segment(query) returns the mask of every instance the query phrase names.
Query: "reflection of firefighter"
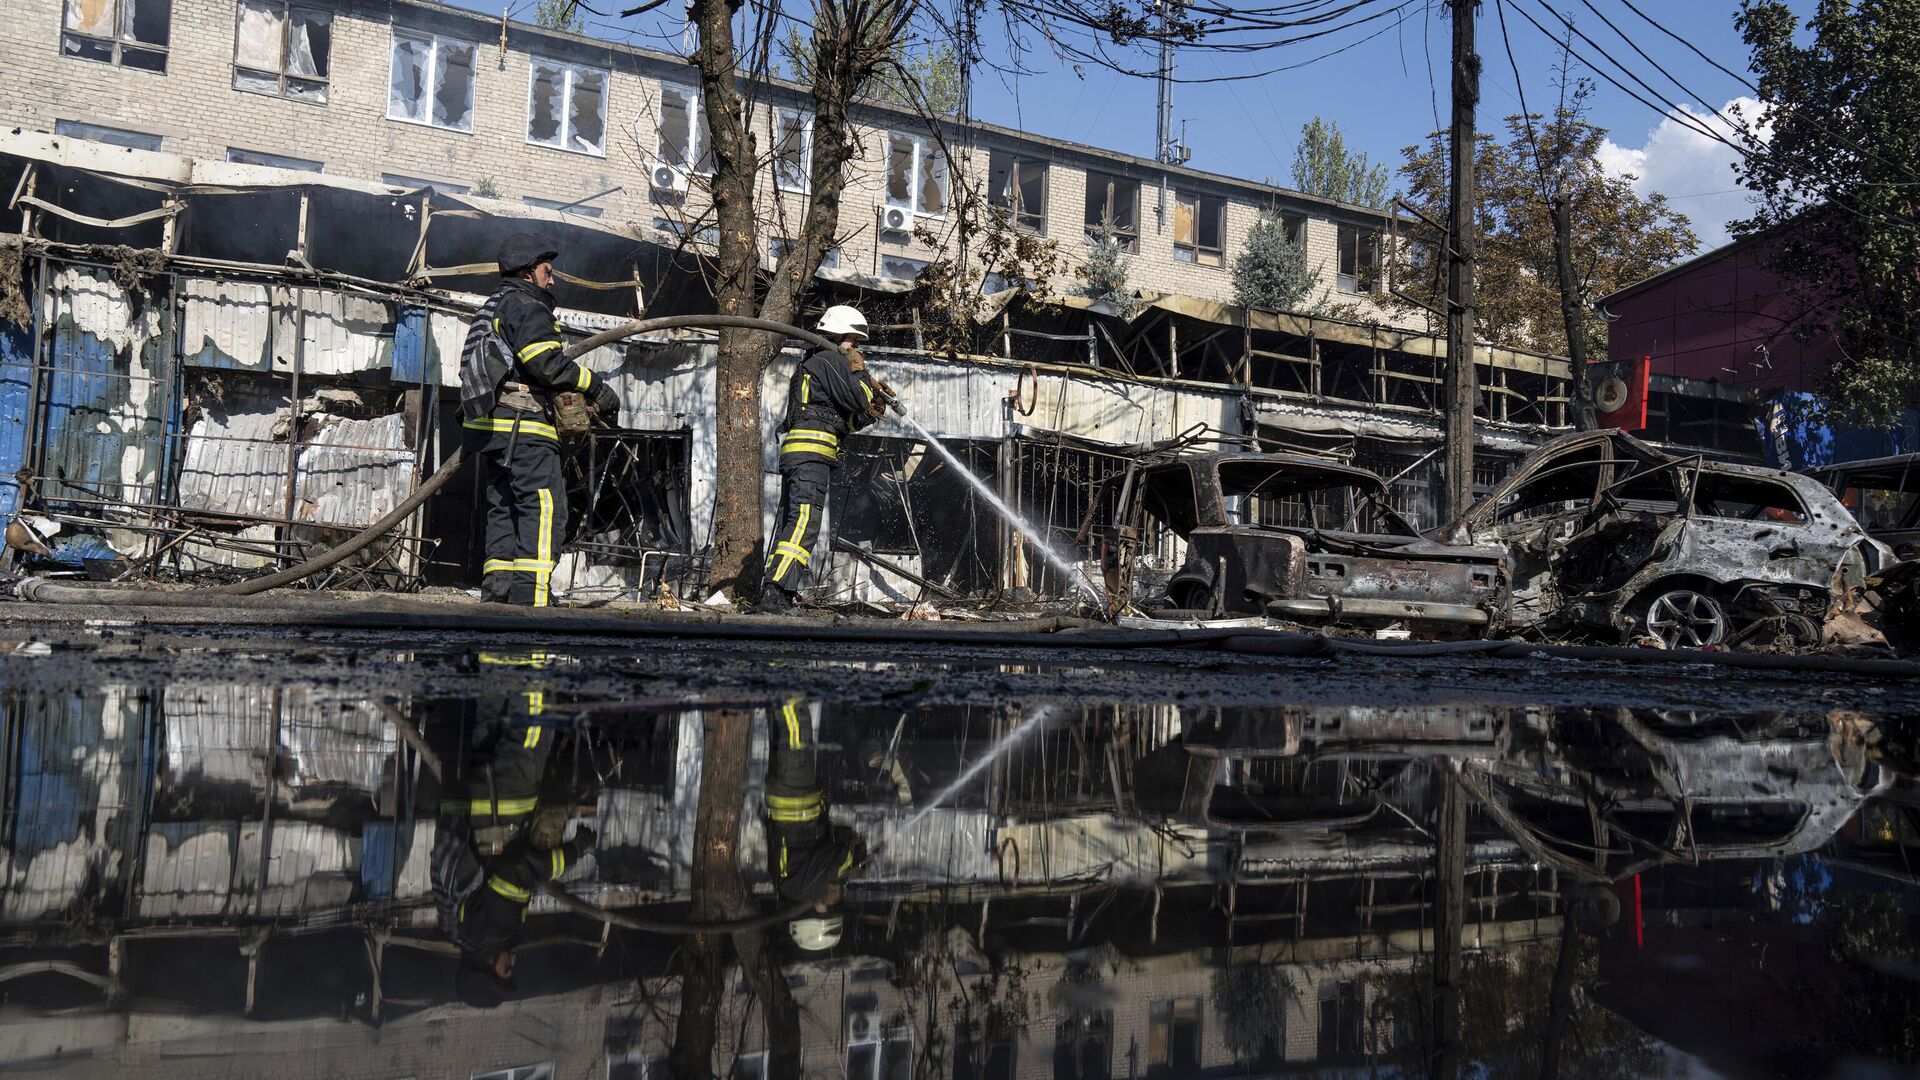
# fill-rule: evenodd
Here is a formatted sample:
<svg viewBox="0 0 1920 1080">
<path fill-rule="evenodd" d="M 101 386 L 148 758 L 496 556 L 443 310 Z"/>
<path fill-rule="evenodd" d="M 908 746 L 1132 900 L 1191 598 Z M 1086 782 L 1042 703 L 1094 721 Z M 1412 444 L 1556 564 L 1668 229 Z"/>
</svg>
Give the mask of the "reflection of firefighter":
<svg viewBox="0 0 1920 1080">
<path fill-rule="evenodd" d="M 552 775 L 553 750 L 564 734 L 547 718 L 546 687 L 530 672 L 530 681 L 509 694 L 476 740 L 464 790 L 443 815 L 444 844 L 436 843 L 434 859 L 435 893 L 443 926 L 463 953 L 455 985 L 462 999 L 481 1008 L 497 1004 L 512 990 L 513 948 L 532 897 L 540 883 L 557 879 L 593 846 L 593 830 L 581 825 L 570 840 L 562 841 L 567 820 L 580 795 L 567 777 Z M 481 665 L 544 669 L 546 653 L 480 653 Z"/>
<path fill-rule="evenodd" d="M 813 913 L 793 920 L 788 927 L 796 946 L 811 952 L 833 949 L 841 940 L 844 924 L 838 910 L 846 882 L 866 870 L 867 855 L 864 841 L 851 828 L 831 824 L 813 734 L 813 712 L 801 698 L 790 699 L 772 713 L 768 725 L 769 750 L 765 797 L 766 831 L 770 876 L 781 904 L 812 903 Z"/>
<path fill-rule="evenodd" d="M 891 389 L 868 374 L 858 344 L 868 338 L 866 318 L 851 306 L 837 305 L 826 310 L 817 327 L 819 333 L 840 343 L 840 351 L 821 349 L 806 356 L 796 368 L 790 383 L 778 465 L 782 480 L 781 511 L 769 549 L 757 612 L 777 613 L 789 610 L 818 540 L 832 475 L 843 456 L 843 441 L 850 433 L 870 425 L 883 415 Z"/>
</svg>

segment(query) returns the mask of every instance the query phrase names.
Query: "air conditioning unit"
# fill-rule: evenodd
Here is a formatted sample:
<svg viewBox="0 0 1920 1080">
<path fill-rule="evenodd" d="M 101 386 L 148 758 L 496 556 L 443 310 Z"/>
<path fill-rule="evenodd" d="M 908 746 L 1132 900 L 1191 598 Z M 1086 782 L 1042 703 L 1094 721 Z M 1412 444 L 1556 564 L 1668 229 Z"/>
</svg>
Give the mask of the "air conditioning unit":
<svg viewBox="0 0 1920 1080">
<path fill-rule="evenodd" d="M 910 229 L 911 221 L 911 215 L 908 210 L 898 207 L 884 207 L 881 212 L 881 226 L 884 230 L 894 232 L 905 232 Z"/>
<path fill-rule="evenodd" d="M 651 182 L 653 188 L 660 191 L 684 194 L 688 187 L 688 178 L 686 173 L 680 169 L 671 165 L 661 164 L 652 169 Z"/>
<path fill-rule="evenodd" d="M 882 1041 L 881 1017 L 877 1010 L 850 1010 L 848 1014 L 847 1044 L 875 1043 Z"/>
</svg>

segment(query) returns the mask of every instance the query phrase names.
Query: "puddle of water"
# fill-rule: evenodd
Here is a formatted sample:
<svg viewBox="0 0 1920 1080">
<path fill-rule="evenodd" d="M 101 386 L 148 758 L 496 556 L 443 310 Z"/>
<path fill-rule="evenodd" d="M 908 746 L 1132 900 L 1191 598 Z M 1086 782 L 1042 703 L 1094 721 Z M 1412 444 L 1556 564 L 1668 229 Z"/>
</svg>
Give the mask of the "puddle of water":
<svg viewBox="0 0 1920 1080">
<path fill-rule="evenodd" d="M 720 692 L 706 706 L 665 695 L 612 706 L 558 677 L 578 656 L 520 651 L 460 657 L 483 693 L 367 696 L 347 679 L 262 685 L 201 679 L 0 691 L 0 979 L 0 1066 L 33 1062 L 49 1074 L 204 1069 L 204 1053 L 246 1056 L 249 1069 L 294 1076 L 376 1072 L 651 1076 L 687 1037 L 674 1017 L 704 1000 L 714 1011 L 712 1068 L 770 1076 L 796 1051 L 807 1075 L 913 1075 L 990 1076 L 1054 1067 L 1056 1077 L 1377 1067 L 1418 1072 L 1441 1041 L 1431 1024 L 1435 926 L 1447 913 L 1438 873 L 1464 882 L 1460 1060 L 1531 1075 L 1555 1040 L 1566 1072 L 1653 1073 L 1683 1054 L 1726 1072 L 1818 1073 L 1845 1056 L 1913 1065 L 1912 1009 L 1920 1005 L 1919 815 L 1913 722 L 1848 711 L 1788 713 L 1536 706 L 1195 706 L 1178 701 L 892 702 Z M 499 828 L 508 853 L 544 852 L 555 840 L 530 807 L 569 807 L 598 837 L 562 881 L 573 894 L 666 921 L 737 882 L 757 912 L 783 907 L 822 873 L 845 937 L 825 956 L 800 953 L 784 923 L 756 939 L 784 976 L 776 988 L 736 972 L 705 982 L 668 962 L 683 939 L 594 925 L 538 898 L 517 927 L 511 1009 L 552 1026 L 538 1044 L 500 1038 L 501 1016 L 461 1004 L 431 895 L 434 840 L 456 826 Z M 729 798 L 743 823 L 734 862 L 701 864 L 697 836 L 727 816 Z M 138 1040 L 89 1016 L 169 1017 Z M 1466 806 L 1459 842 L 1441 843 L 1450 798 Z M 316 1036 L 318 1016 L 354 1021 Z"/>
</svg>

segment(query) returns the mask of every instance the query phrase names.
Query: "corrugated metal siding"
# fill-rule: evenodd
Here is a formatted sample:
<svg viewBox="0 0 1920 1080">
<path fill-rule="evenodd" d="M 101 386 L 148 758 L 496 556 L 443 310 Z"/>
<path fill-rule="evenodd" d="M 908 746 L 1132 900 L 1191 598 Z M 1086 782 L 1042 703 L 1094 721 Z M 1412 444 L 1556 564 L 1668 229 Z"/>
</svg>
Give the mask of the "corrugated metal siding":
<svg viewBox="0 0 1920 1080">
<path fill-rule="evenodd" d="M 387 367 L 391 364 L 395 317 L 392 305 L 386 301 L 333 289 L 299 288 L 185 277 L 181 282 L 182 310 L 182 355 L 188 365 L 286 374 L 294 370 L 296 358 L 304 375 L 341 375 Z"/>
<path fill-rule="evenodd" d="M 272 333 L 271 300 L 267 286 L 254 283 L 183 277 L 180 281 L 182 320 L 181 351 L 184 363 L 195 366 L 265 372 L 269 369 L 269 341 Z"/>
<path fill-rule="evenodd" d="M 54 331 L 50 369 L 43 392 L 46 407 L 42 463 L 43 489 L 49 497 L 89 497 L 77 484 L 104 496 L 139 503 L 155 502 L 163 450 L 167 363 L 172 343 L 167 332 L 166 303 L 142 297 L 138 310 L 108 271 L 68 266 L 57 271 L 48 299 Z M 62 476 L 72 483 L 62 484 L 52 478 Z"/>
<path fill-rule="evenodd" d="M 164 690 L 166 765 L 173 782 L 234 783 L 265 789 L 267 755 L 273 746 L 274 698 L 279 696 L 279 751 L 293 766 L 292 774 L 280 778 L 295 788 L 324 784 L 348 786 L 372 795 L 379 790 L 382 772 L 397 748 L 396 737 L 385 717 L 360 694 L 321 688 L 175 684 Z"/>
<path fill-rule="evenodd" d="M 20 486 L 16 475 L 25 464 L 26 430 L 33 349 L 30 328 L 0 321 L 0 521 L 10 521 L 20 506 Z"/>
</svg>

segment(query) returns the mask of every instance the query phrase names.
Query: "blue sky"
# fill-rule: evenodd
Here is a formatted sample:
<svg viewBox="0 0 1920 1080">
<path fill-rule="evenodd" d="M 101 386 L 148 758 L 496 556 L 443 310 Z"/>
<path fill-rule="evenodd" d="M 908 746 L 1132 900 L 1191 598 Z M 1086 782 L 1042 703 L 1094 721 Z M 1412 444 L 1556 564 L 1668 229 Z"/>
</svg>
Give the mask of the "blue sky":
<svg viewBox="0 0 1920 1080">
<path fill-rule="evenodd" d="M 1313 44 L 1233 57 L 1188 50 L 1175 60 L 1179 77 L 1206 78 L 1249 73 L 1304 61 L 1353 41 L 1353 48 L 1299 68 L 1241 81 L 1179 85 L 1175 93 L 1175 125 L 1184 120 L 1194 168 L 1289 183 L 1293 150 L 1302 125 L 1317 115 L 1338 124 L 1353 147 L 1397 167 L 1402 149 L 1447 120 L 1450 17 L 1442 0 L 1377 0 L 1381 7 L 1400 5 L 1404 20 L 1385 19 Z M 1501 33 L 1502 10 L 1527 103 L 1536 112 L 1552 107 L 1559 48 L 1527 21 L 1522 10 L 1553 29 L 1549 5 L 1672 101 L 1705 118 L 1751 91 L 1642 19 L 1620 0 L 1484 0 L 1478 29 L 1484 70 L 1480 128 L 1500 128 L 1503 117 L 1521 111 L 1514 73 Z M 1042 134 L 1150 155 L 1154 146 L 1154 83 L 1089 65 L 1075 66 L 1050 54 L 1044 42 L 1032 41 L 1023 66 L 1035 73 L 1016 76 L 990 70 L 977 71 L 972 113 L 980 119 Z M 1663 193 L 1692 218 L 1706 248 L 1725 241 L 1724 222 L 1745 214 L 1745 200 L 1729 167 L 1736 154 L 1595 76 L 1590 118 L 1611 133 L 1602 164 L 1640 175 L 1639 189 Z M 1747 53 L 1732 23 L 1739 0 L 1631 0 L 1639 8 L 1725 67 L 1745 73 Z M 590 19 L 590 34 L 660 48 L 676 44 L 680 4 L 676 1 L 633 21 Z M 991 5 L 983 28 L 988 58 L 1004 63 L 1012 55 L 1008 35 Z M 1576 39 L 1575 48 L 1633 87 L 1589 45 Z M 1686 88 L 1662 78 L 1631 46 L 1635 44 Z M 454 0 L 498 15 L 498 3 Z M 1791 0 L 1795 11 L 1810 13 L 1814 0 Z M 1372 40 L 1358 41 L 1362 34 L 1383 28 Z M 511 0 L 530 12 L 533 0 Z M 1604 24 L 1603 14 L 1632 44 Z"/>
</svg>

